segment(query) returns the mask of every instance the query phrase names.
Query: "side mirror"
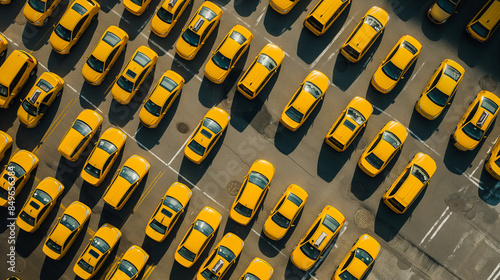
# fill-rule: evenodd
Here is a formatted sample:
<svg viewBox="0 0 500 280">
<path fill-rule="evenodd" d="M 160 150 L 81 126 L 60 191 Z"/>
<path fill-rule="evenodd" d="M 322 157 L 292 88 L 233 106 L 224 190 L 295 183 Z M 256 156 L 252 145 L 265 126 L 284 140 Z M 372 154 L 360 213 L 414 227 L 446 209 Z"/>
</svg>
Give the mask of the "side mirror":
<svg viewBox="0 0 500 280">
<path fill-rule="evenodd" d="M 295 224 L 291 224 L 291 227 L 295 227 Z"/>
<path fill-rule="evenodd" d="M 404 76 L 402 76 L 401 79 L 402 81 L 404 78 Z"/>
</svg>

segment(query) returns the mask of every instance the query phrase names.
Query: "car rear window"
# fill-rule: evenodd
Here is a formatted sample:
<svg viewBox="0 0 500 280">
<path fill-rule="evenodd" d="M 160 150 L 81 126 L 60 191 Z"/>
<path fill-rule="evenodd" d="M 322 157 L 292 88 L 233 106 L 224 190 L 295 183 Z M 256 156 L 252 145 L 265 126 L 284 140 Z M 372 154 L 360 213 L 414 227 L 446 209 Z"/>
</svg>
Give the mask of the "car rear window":
<svg viewBox="0 0 500 280">
<path fill-rule="evenodd" d="M 481 107 L 485 109 L 494 115 L 498 108 L 498 106 L 495 102 L 488 98 L 484 97 L 481 103 Z"/>
<path fill-rule="evenodd" d="M 367 15 L 364 21 L 365 24 L 367 24 L 373 28 L 378 32 L 379 31 L 383 28 L 383 26 L 379 20 L 378 20 L 374 17 L 370 15 Z"/>
<path fill-rule="evenodd" d="M 118 36 L 113 33 L 108 31 L 104 36 L 102 40 L 108 44 L 113 47 L 121 41 L 121 40 Z"/>
<path fill-rule="evenodd" d="M 202 7 L 199 13 L 199 15 L 208 20 L 209 21 L 210 21 L 216 17 L 216 13 L 210 9 L 206 7 Z"/>
<path fill-rule="evenodd" d="M 151 60 L 148 56 L 143 53 L 139 52 L 137 52 L 133 59 L 133 61 L 139 64 L 140 66 L 145 67 Z"/>
<path fill-rule="evenodd" d="M 247 41 L 247 38 L 245 37 L 240 33 L 236 31 L 233 31 L 230 36 L 231 40 L 232 39 L 241 45 L 242 44 L 246 41 Z"/>
<path fill-rule="evenodd" d="M 77 3 L 76 3 L 72 6 L 72 10 L 73 10 L 80 14 L 80 15 L 84 15 L 87 11 L 88 10 L 81 5 Z"/>
<path fill-rule="evenodd" d="M 461 74 L 458 70 L 453 67 L 449 65 L 446 65 L 444 69 L 444 74 L 451 78 L 455 81 L 456 81 L 457 83 L 461 76 Z"/>
<path fill-rule="evenodd" d="M 160 86 L 167 90 L 167 91 L 172 92 L 178 85 L 177 83 L 170 78 L 166 77 L 163 77 L 162 81 L 160 82 Z"/>
<path fill-rule="evenodd" d="M 289 193 L 288 197 L 286 198 L 289 200 L 293 203 L 298 206 L 300 206 L 302 202 L 302 198 L 301 200 L 299 197 L 292 193 Z"/>
<path fill-rule="evenodd" d="M 417 53 L 417 48 L 407 41 L 403 40 L 402 44 L 401 44 L 403 48 L 404 48 L 411 52 L 413 55 Z"/>
<path fill-rule="evenodd" d="M 322 224 L 330 230 L 330 231 L 335 232 L 340 225 L 338 221 L 337 221 L 332 217 L 326 214 Z"/>
</svg>

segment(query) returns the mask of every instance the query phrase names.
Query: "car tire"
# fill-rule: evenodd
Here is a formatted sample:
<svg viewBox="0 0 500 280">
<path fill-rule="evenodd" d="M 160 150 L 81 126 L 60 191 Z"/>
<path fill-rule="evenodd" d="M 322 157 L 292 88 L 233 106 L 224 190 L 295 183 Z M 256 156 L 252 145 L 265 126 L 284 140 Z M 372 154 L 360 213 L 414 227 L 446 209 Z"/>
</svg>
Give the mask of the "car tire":
<svg viewBox="0 0 500 280">
<path fill-rule="evenodd" d="M 1 57 L 5 56 L 6 52 L 6 50 L 0 53 L 0 57 Z"/>
<path fill-rule="evenodd" d="M 45 18 L 43 24 L 44 25 L 48 23 L 50 18 L 49 16 Z"/>
<path fill-rule="evenodd" d="M 97 14 L 93 16 L 91 20 L 91 21 L 95 21 L 96 20 L 98 15 Z"/>
<path fill-rule="evenodd" d="M 35 126 L 36 127 L 40 125 L 41 121 L 41 119 L 39 120 L 38 121 Z"/>
<path fill-rule="evenodd" d="M 31 76 L 35 76 L 37 72 L 37 68 L 35 65 L 35 68 L 31 71 L 29 75 Z"/>
<path fill-rule="evenodd" d="M 63 89 L 62 89 L 56 94 L 56 98 L 60 97 L 62 95 L 63 91 Z"/>
<path fill-rule="evenodd" d="M 74 51 L 75 45 L 73 45 L 70 49 L 68 54 Z"/>
<path fill-rule="evenodd" d="M 14 97 L 9 103 L 9 106 L 13 105 L 13 104 L 15 101 Z"/>
</svg>

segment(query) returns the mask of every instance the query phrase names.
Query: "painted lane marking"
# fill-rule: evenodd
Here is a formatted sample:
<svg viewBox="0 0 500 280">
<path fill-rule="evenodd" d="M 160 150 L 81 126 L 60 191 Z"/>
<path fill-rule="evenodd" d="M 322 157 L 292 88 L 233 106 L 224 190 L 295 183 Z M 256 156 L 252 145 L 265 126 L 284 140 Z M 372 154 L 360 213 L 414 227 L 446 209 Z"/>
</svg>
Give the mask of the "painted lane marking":
<svg viewBox="0 0 500 280">
<path fill-rule="evenodd" d="M 497 280 L 500 276 L 500 263 L 499 263 L 489 276 L 487 279 L 488 280 Z"/>
<path fill-rule="evenodd" d="M 434 230 L 434 228 L 438 225 L 449 210 L 449 207 L 446 207 L 446 208 L 441 215 L 436 221 L 423 238 L 419 244 L 419 246 L 422 245 L 422 244 L 427 238 Z M 448 220 L 447 219 L 452 212 L 450 211 L 449 215 L 444 219 Z M 442 222 L 439 226 L 439 228 L 441 227 L 443 223 Z"/>
<path fill-rule="evenodd" d="M 409 81 L 404 87 L 402 91 L 403 92 L 405 92 L 406 89 L 410 83 L 412 81 L 422 68 L 424 66 L 425 62 L 422 63 L 422 64 L 416 72 L 414 73 Z"/>
<path fill-rule="evenodd" d="M 309 69 L 310 70 L 321 60 L 323 56 L 330 48 L 333 44 L 343 32 L 347 26 L 349 26 L 352 21 L 352 20 L 350 17 L 346 24 L 344 24 L 340 30 L 333 39 L 322 52 L 313 62 L 310 66 Z M 334 54 L 336 52 L 335 50 Z"/>
</svg>

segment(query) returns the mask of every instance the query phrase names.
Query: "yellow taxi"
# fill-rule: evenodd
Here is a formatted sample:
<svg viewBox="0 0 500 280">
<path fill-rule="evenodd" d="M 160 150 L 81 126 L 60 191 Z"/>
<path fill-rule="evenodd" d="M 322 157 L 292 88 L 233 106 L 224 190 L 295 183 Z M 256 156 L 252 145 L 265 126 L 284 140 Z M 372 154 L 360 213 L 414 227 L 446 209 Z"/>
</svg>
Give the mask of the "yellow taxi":
<svg viewBox="0 0 500 280">
<path fill-rule="evenodd" d="M 326 75 L 319 71 L 313 69 L 306 77 L 283 110 L 280 120 L 281 124 L 290 130 L 295 131 L 303 124 L 317 105 L 324 97 L 325 92 L 329 87 L 330 81 Z"/>
<path fill-rule="evenodd" d="M 206 205 L 199 213 L 182 239 L 176 250 L 174 255 L 175 261 L 186 268 L 190 268 L 197 260 L 199 258 L 219 227 L 222 218 L 221 214 L 214 209 Z"/>
<path fill-rule="evenodd" d="M 229 232 L 222 238 L 216 246 L 211 252 L 198 271 L 196 278 L 198 280 L 219 280 L 223 278 L 226 273 L 235 262 L 242 250 L 244 246 L 244 241 L 236 235 Z"/>
<path fill-rule="evenodd" d="M 341 280 L 345 279 L 356 280 L 360 280 L 364 278 L 368 271 L 372 266 L 380 251 L 381 247 L 379 243 L 374 238 L 367 234 L 363 234 L 353 246 L 344 259 L 339 265 L 332 278 L 332 280 Z"/>
<path fill-rule="evenodd" d="M 280 198 L 275 206 L 271 211 L 269 216 L 265 222 L 263 227 L 263 231 L 266 236 L 271 239 L 277 241 L 282 239 L 293 225 L 295 220 L 304 207 L 305 204 L 308 198 L 308 193 L 297 185 L 291 184 Z"/>
<path fill-rule="evenodd" d="M 145 127 L 152 128 L 156 128 L 178 96 L 182 90 L 185 81 L 183 77 L 177 73 L 171 70 L 167 70 L 160 78 L 151 93 L 149 97 L 142 107 L 139 114 L 140 121 Z"/>
<path fill-rule="evenodd" d="M 0 57 L 4 57 L 7 52 L 8 46 L 8 41 L 0 32 Z"/>
<path fill-rule="evenodd" d="M 341 212 L 329 205 L 327 205 L 318 216 L 302 239 L 300 240 L 298 245 L 293 250 L 290 256 L 291 262 L 298 268 L 304 271 L 308 270 L 316 263 L 338 234 L 344 223 L 345 219 Z"/>
<path fill-rule="evenodd" d="M 28 0 L 23 10 L 23 13 L 28 22 L 36 26 L 42 26 L 46 24 L 49 20 L 52 13 L 60 2 L 62 0 Z"/>
<path fill-rule="evenodd" d="M 45 242 L 42 249 L 46 256 L 55 260 L 59 260 L 64 257 L 64 256 L 74 242 L 84 226 L 89 219 L 91 214 L 91 209 L 86 205 L 78 201 L 73 201 L 65 210 L 52 229 Z"/>
<path fill-rule="evenodd" d="M 127 44 L 129 39 L 128 33 L 116 26 L 109 26 L 106 30 L 88 57 L 82 69 L 82 74 L 85 81 L 92 85 L 98 85 L 102 83 Z"/>
<path fill-rule="evenodd" d="M 270 280 L 272 276 L 274 271 L 272 266 L 267 262 L 261 258 L 255 257 L 239 279 L 240 280 Z"/>
<path fill-rule="evenodd" d="M 181 215 L 184 211 L 192 196 L 192 191 L 185 185 L 176 181 L 169 188 L 151 217 L 146 228 L 145 232 L 148 237 L 158 242 L 162 242 L 166 237 L 174 226 Z"/>
<path fill-rule="evenodd" d="M 114 210 L 121 210 L 139 184 L 150 169 L 150 164 L 143 157 L 136 155 L 129 157 L 123 165 L 117 172 L 114 178 L 104 193 L 103 199 L 107 205 L 111 206 Z"/>
<path fill-rule="evenodd" d="M 300 1 L 298 0 L 269 0 L 269 4 L 272 8 L 274 10 L 280 14 L 285 15 L 290 12 L 290 10 Z"/>
<path fill-rule="evenodd" d="M 212 2 L 206 0 L 197 11 L 188 24 L 182 31 L 181 35 L 177 40 L 175 48 L 178 55 L 184 59 L 189 60 L 193 59 L 204 44 L 206 40 L 215 28 L 219 22 L 223 12 L 222 9 Z"/>
<path fill-rule="evenodd" d="M 372 77 L 371 84 L 376 90 L 384 94 L 390 92 L 396 85 L 399 80 L 403 79 L 406 72 L 417 59 L 421 51 L 422 47 L 421 43 L 419 42 L 413 37 L 409 35 L 404 35 L 396 44 L 385 59 L 382 62 Z"/>
<path fill-rule="evenodd" d="M 364 151 L 359 160 L 358 163 L 359 168 L 365 172 L 368 176 L 374 177 L 382 171 L 392 159 L 397 152 L 401 150 L 404 143 L 408 135 L 407 129 L 400 123 L 396 121 L 389 121 L 378 133 Z"/>
<path fill-rule="evenodd" d="M 35 84 L 22 102 L 22 103 L 17 112 L 18 118 L 21 124 L 29 128 L 37 127 L 42 118 L 45 114 L 56 98 L 60 97 L 63 91 L 64 81 L 61 77 L 54 73 L 48 72 L 44 72 L 38 79 Z"/>
<path fill-rule="evenodd" d="M 393 211 L 398 214 L 403 214 L 416 199 L 424 188 L 428 185 L 429 181 L 435 172 L 437 167 L 435 161 L 428 155 L 420 152 L 416 154 L 382 197 L 383 202 Z"/>
<path fill-rule="evenodd" d="M 8 133 L 1 131 L 0 132 L 0 161 L 4 158 L 6 150 L 7 151 L 12 146 L 13 142 L 12 138 Z"/>
<path fill-rule="evenodd" d="M 98 271 L 111 253 L 111 252 L 121 238 L 122 233 L 118 228 L 105 222 L 95 233 L 92 239 L 90 239 L 89 243 L 75 263 L 73 270 L 76 275 L 82 279 L 91 279 Z"/>
<path fill-rule="evenodd" d="M 451 140 L 456 148 L 462 151 L 468 151 L 475 149 L 482 139 L 486 137 L 485 133 L 489 128 L 495 119 L 498 113 L 498 108 L 500 104 L 500 98 L 491 92 L 487 91 L 480 91 L 476 97 L 470 104 L 457 126 L 452 133 Z"/>
<path fill-rule="evenodd" d="M 12 198 L 14 198 L 19 194 L 26 183 L 30 178 L 33 170 L 37 167 L 39 160 L 36 155 L 26 150 L 18 150 L 11 158 L 0 175 L 0 206 L 5 207 L 14 202 Z"/>
<path fill-rule="evenodd" d="M 380 35 L 382 34 L 390 18 L 387 12 L 381 8 L 374 5 L 364 16 L 343 44 L 340 51 L 341 54 L 352 63 L 358 62 L 367 52 Z"/>
<path fill-rule="evenodd" d="M 476 40 L 480 42 L 484 42 L 490 38 L 500 24 L 500 0 L 489 0 L 478 13 L 467 25 L 465 29 L 470 36 Z"/>
<path fill-rule="evenodd" d="M 15 96 L 16 96 L 30 77 L 36 75 L 38 62 L 34 56 L 22 50 L 14 50 L 7 58 L 0 67 L 0 108 L 6 109 L 15 102 Z"/>
<path fill-rule="evenodd" d="M 491 151 L 488 155 L 485 162 L 485 168 L 489 174 L 493 177 L 498 180 L 500 180 L 500 142 L 498 138 L 492 150 Z"/>
<path fill-rule="evenodd" d="M 126 134 L 120 130 L 115 128 L 108 128 L 101 136 L 84 165 L 84 167 L 81 173 L 81 177 L 87 182 L 95 186 L 100 185 L 105 178 L 119 154 L 124 145 L 127 138 Z"/>
<path fill-rule="evenodd" d="M 128 11 L 134 15 L 138 16 L 142 15 L 149 6 L 151 2 L 151 0 L 124 0 L 123 2 L 124 6 Z"/>
<path fill-rule="evenodd" d="M 255 161 L 250 168 L 238 193 L 230 209 L 229 216 L 232 220 L 242 225 L 246 225 L 250 222 L 264 198 L 270 187 L 271 182 L 275 172 L 274 166 L 268 161 L 260 159 Z"/>
<path fill-rule="evenodd" d="M 114 99 L 119 103 L 125 105 L 129 103 L 149 74 L 155 66 L 158 59 L 158 54 L 148 47 L 142 45 L 137 49 L 121 72 L 120 76 L 112 86 L 111 91 Z"/>
<path fill-rule="evenodd" d="M 132 245 L 123 255 L 121 259 L 117 262 L 113 266 L 109 271 L 104 280 L 131 280 L 136 279 L 146 265 L 149 258 L 148 252 L 147 254 L 144 249 L 136 245 Z"/>
<path fill-rule="evenodd" d="M 45 177 L 30 194 L 28 199 L 20 211 L 16 223 L 22 230 L 32 233 L 36 231 L 55 205 L 57 200 L 62 194 L 64 190 L 63 184 L 53 177 Z"/>
<path fill-rule="evenodd" d="M 457 9 L 463 0 L 436 0 L 433 4 L 429 9 L 427 13 L 427 16 L 430 21 L 436 24 L 442 24 L 446 22 L 450 18 L 452 14 L 457 13 Z"/>
<path fill-rule="evenodd" d="M 80 113 L 62 138 L 58 148 L 59 153 L 68 160 L 72 161 L 76 161 L 97 132 L 97 131 L 101 129 L 103 118 L 99 113 L 93 110 L 87 109 Z"/>
<path fill-rule="evenodd" d="M 163 0 L 158 6 L 153 17 L 151 21 L 151 29 L 153 33 L 160 37 L 166 37 L 177 22 L 180 17 L 188 5 L 190 4 L 191 0 Z"/>
<path fill-rule="evenodd" d="M 257 96 L 281 65 L 285 55 L 282 49 L 276 45 L 269 43 L 264 47 L 245 72 L 237 84 L 237 88 L 240 93 L 248 99 L 252 100 Z"/>
<path fill-rule="evenodd" d="M 236 64 L 239 59 L 248 48 L 253 38 L 253 34 L 246 28 L 240 25 L 235 25 L 228 33 L 214 52 L 210 60 L 206 64 L 204 74 L 209 80 L 217 84 L 224 82 L 224 81 Z"/>
<path fill-rule="evenodd" d="M 230 115 L 222 109 L 217 107 L 212 107 L 207 113 L 195 130 L 188 142 L 184 150 L 184 156 L 196 164 L 200 164 L 207 156 L 215 144 L 227 127 L 230 120 Z"/>
<path fill-rule="evenodd" d="M 430 120 L 434 120 L 441 114 L 445 107 L 451 103 L 451 100 L 462 80 L 465 73 L 464 68 L 456 62 L 450 59 L 445 59 L 434 73 L 421 96 L 417 101 L 414 109 L 424 117 Z"/>
<path fill-rule="evenodd" d="M 7 5 L 11 3 L 11 0 L 0 0 L 0 5 Z M 15 277 L 14 279 L 18 278 L 17 277 L 13 276 L 11 277 Z"/>
<path fill-rule="evenodd" d="M 334 123 L 326 135 L 325 142 L 334 149 L 339 152 L 345 151 L 361 130 L 362 128 L 366 126 L 368 120 L 373 112 L 373 106 L 364 98 L 356 96 L 350 102 Z"/>
<path fill-rule="evenodd" d="M 73 50 L 75 45 L 93 20 L 97 19 L 97 17 L 100 7 L 99 3 L 94 0 L 74 0 L 67 9 L 55 27 L 51 35 L 49 40 L 53 50 L 60 54 L 68 54 Z"/>
<path fill-rule="evenodd" d="M 306 17 L 304 21 L 304 26 L 317 36 L 321 36 L 330 28 L 333 23 L 351 2 L 351 0 L 320 0 L 316 5 Z"/>
</svg>

